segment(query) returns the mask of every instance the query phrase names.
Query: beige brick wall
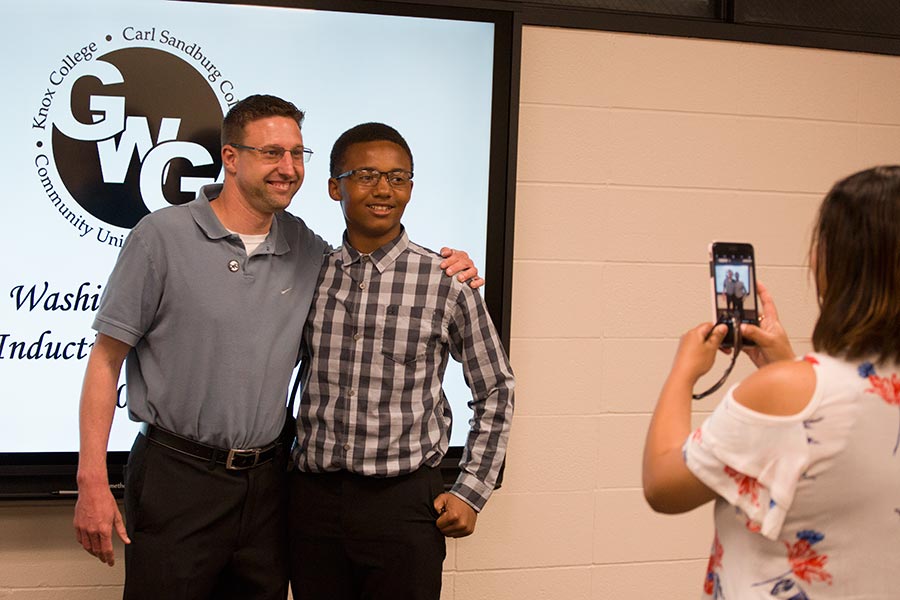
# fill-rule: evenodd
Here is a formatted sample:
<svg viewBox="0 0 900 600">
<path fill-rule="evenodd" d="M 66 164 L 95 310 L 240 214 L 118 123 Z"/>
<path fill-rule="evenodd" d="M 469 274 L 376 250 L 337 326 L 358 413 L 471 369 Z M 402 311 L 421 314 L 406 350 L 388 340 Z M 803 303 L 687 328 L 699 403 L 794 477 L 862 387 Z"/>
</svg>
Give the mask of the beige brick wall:
<svg viewBox="0 0 900 600">
<path fill-rule="evenodd" d="M 708 507 L 677 517 L 656 516 L 645 506 L 640 489 L 640 455 L 649 415 L 681 331 L 710 316 L 705 248 L 712 238 L 753 242 L 757 248 L 760 278 L 776 293 L 785 323 L 802 352 L 814 318 L 814 299 L 804 266 L 809 227 L 820 197 L 837 177 L 876 163 L 900 162 L 900 57 L 625 34 L 527 27 L 523 42 L 511 356 L 518 376 L 518 412 L 513 431 L 505 485 L 489 503 L 472 538 L 449 543 L 443 600 L 590 600 L 630 598 L 697 598 L 712 532 Z M 103 599 L 120 597 L 122 567 L 106 568 L 77 547 L 71 529 L 71 505 L 17 505 L 0 505 L 0 599 Z M 698 404 L 698 411 L 709 411 L 716 398 Z M 736 375 L 750 371 L 743 358 Z"/>
<path fill-rule="evenodd" d="M 505 483 L 482 515 L 475 538 L 457 543 L 455 563 L 448 564 L 446 600 L 590 600 L 636 598 L 699 598 L 711 537 L 710 507 L 676 517 L 655 515 L 647 508 L 640 490 L 640 458 L 649 415 L 682 331 L 711 316 L 706 249 L 712 239 L 750 241 L 757 246 L 760 278 L 773 290 L 798 351 L 805 351 L 815 315 L 814 293 L 804 270 L 810 225 L 821 197 L 836 178 L 876 163 L 900 162 L 900 58 L 805 49 L 638 35 L 527 27 L 523 39 L 511 357 L 519 379 L 517 410 Z M 743 358 L 734 378 L 749 373 L 749 360 Z M 698 410 L 708 412 L 718 398 L 698 403 Z"/>
</svg>

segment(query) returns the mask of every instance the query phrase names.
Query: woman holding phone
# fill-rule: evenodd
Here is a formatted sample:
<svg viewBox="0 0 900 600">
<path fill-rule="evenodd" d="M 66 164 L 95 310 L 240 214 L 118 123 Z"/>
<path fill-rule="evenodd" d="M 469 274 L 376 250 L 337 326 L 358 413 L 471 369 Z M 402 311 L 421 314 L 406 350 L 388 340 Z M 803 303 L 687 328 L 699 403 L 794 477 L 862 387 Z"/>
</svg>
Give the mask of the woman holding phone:
<svg viewBox="0 0 900 600">
<path fill-rule="evenodd" d="M 793 353 L 766 288 L 758 286 L 765 318 L 760 327 L 742 325 L 742 334 L 758 343 L 747 351 L 761 369 L 730 390 L 702 426 L 691 432 L 691 396 L 694 383 L 711 368 L 727 327 L 705 323 L 684 334 L 653 416 L 644 451 L 643 482 L 645 496 L 654 510 L 666 513 L 683 513 L 715 499 L 715 536 L 704 586 L 705 598 L 878 599 L 896 598 L 900 581 L 900 288 L 900 165 L 868 169 L 837 182 L 822 202 L 810 247 L 810 262 L 821 310 L 813 332 L 814 353 L 793 361 Z"/>
</svg>

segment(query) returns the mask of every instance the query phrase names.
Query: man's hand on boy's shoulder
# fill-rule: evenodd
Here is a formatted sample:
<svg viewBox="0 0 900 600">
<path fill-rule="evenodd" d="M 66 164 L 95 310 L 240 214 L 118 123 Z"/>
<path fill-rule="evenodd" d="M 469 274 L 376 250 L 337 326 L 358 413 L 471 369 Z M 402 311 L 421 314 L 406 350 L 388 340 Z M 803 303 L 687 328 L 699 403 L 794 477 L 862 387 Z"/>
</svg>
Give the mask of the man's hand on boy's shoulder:
<svg viewBox="0 0 900 600">
<path fill-rule="evenodd" d="M 473 262 L 465 251 L 451 249 L 447 247 L 443 247 L 439 254 L 446 259 L 440 263 L 440 267 L 444 270 L 447 276 L 451 276 L 456 275 L 458 280 L 462 282 L 468 281 L 470 287 L 476 289 L 484 285 L 485 280 L 478 276 L 478 271 Z"/>
</svg>

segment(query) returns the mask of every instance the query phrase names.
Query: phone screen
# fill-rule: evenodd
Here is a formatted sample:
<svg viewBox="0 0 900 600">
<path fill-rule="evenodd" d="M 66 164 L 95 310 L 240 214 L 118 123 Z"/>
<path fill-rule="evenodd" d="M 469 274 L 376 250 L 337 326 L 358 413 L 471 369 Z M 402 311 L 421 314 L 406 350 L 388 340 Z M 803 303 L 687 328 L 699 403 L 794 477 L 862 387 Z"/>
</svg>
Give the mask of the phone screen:
<svg viewBox="0 0 900 600">
<path fill-rule="evenodd" d="M 710 249 L 710 267 L 716 323 L 723 322 L 729 325 L 729 330 L 722 344 L 724 346 L 733 346 L 733 332 L 731 326 L 732 316 L 736 315 L 740 323 L 750 323 L 758 326 L 758 304 L 755 277 L 755 259 L 753 245 L 745 243 L 713 242 Z M 744 344 L 752 346 L 752 341 L 744 339 Z"/>
</svg>

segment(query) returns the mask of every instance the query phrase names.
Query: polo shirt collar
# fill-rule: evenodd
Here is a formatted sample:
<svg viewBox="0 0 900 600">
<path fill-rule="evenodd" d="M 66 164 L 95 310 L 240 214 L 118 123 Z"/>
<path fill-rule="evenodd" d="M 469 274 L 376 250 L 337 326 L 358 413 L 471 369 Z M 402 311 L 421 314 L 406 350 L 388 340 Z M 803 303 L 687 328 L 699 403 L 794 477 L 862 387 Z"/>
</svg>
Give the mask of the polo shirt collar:
<svg viewBox="0 0 900 600">
<path fill-rule="evenodd" d="M 409 240 L 405 228 L 401 226 L 401 232 L 398 237 L 367 255 L 372 263 L 379 273 L 383 273 L 386 269 L 390 267 L 409 246 Z M 350 245 L 346 230 L 343 236 L 343 244 L 339 250 L 342 265 L 346 267 L 356 262 L 359 262 L 364 255 Z"/>
<path fill-rule="evenodd" d="M 219 196 L 224 184 L 209 184 L 201 187 L 196 199 L 188 203 L 193 219 L 207 237 L 213 240 L 228 238 L 233 234 L 225 228 L 213 211 L 210 202 Z M 271 254 L 282 255 L 290 252 L 290 245 L 282 233 L 279 226 L 280 211 L 274 215 L 270 229 L 263 244 L 274 244 Z"/>
</svg>

